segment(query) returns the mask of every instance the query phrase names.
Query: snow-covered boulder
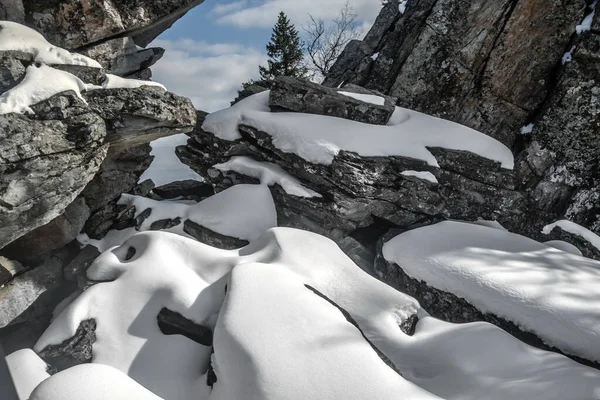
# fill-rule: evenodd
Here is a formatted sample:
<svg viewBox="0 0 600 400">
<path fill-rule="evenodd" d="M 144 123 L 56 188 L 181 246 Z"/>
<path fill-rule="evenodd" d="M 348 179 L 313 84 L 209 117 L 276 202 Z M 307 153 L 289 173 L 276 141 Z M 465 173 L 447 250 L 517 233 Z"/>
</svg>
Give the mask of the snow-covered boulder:
<svg viewBox="0 0 600 400">
<path fill-rule="evenodd" d="M 369 226 L 377 220 L 383 220 L 406 228 L 419 221 L 449 217 L 473 221 L 479 217 L 502 220 L 509 224 L 525 213 L 525 196 L 515 189 L 511 152 L 499 142 L 469 128 L 397 107 L 392 119 L 386 126 L 366 124 L 328 116 L 268 111 L 269 93 L 261 93 L 244 100 L 227 109 L 210 114 L 196 129 L 186 147 L 178 147 L 178 156 L 220 191 L 234 184 L 262 182 L 270 185 L 277 207 L 280 225 L 303 228 L 337 239 L 358 228 Z"/>
<path fill-rule="evenodd" d="M 598 331 L 600 327 L 600 297 L 596 289 L 600 282 L 600 262 L 578 256 L 495 227 L 459 222 L 448 221 L 409 231 L 392 238 L 383 245 L 376 272 L 385 281 L 404 292 L 416 297 L 427 311 L 432 315 L 451 322 L 489 321 L 525 341 L 543 348 L 553 348 L 577 358 L 598 363 L 600 359 Z"/>
<path fill-rule="evenodd" d="M 139 234 L 100 256 L 88 270 L 88 277 L 99 282 L 63 308 L 35 347 L 37 351 L 57 345 L 75 343 L 83 321 L 96 320 L 91 363 L 69 368 L 49 378 L 35 373 L 43 363 L 31 354 L 20 362 L 19 369 L 31 372 L 32 379 L 22 383 L 22 391 L 33 391 L 30 399 L 43 400 L 90 398 L 141 399 L 218 400 L 248 398 L 260 400 L 319 398 L 326 400 L 349 399 L 480 399 L 483 393 L 486 399 L 588 400 L 600 389 L 600 373 L 562 356 L 528 346 L 488 323 L 451 324 L 426 315 L 416 301 L 364 273 L 345 256 L 333 242 L 316 234 L 278 227 L 267 232 L 243 249 L 224 251 L 173 234 L 157 232 Z M 179 323 L 194 324 L 196 333 L 171 334 L 163 329 L 165 308 L 178 315 Z M 411 331 L 400 329 L 410 320 Z"/>
<path fill-rule="evenodd" d="M 391 104 L 383 98 L 372 94 L 361 94 L 353 92 L 338 91 L 321 85 L 291 77 L 281 76 L 274 79 L 269 98 L 269 106 L 272 111 L 283 111 L 314 114 L 347 119 L 370 124 L 386 125 L 394 112 L 394 104 Z"/>
</svg>

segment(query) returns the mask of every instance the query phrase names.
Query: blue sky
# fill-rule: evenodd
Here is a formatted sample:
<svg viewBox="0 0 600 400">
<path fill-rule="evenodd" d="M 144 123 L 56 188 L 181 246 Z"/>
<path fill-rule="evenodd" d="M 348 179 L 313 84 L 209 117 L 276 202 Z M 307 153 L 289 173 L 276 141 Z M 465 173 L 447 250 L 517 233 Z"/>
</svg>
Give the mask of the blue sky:
<svg viewBox="0 0 600 400">
<path fill-rule="evenodd" d="M 301 33 L 301 26 L 306 25 L 309 13 L 328 22 L 336 17 L 346 0 L 206 0 L 203 4 L 199 5 L 158 38 L 151 45 L 162 47 L 167 50 L 165 57 L 153 67 L 154 79 L 166 85 L 169 90 L 191 98 L 197 108 L 207 111 L 214 111 L 229 105 L 241 83 L 258 76 L 258 65 L 266 62 L 265 46 L 271 36 L 271 29 L 276 20 L 279 11 L 285 11 Z M 366 31 L 381 9 L 381 0 L 348 0 L 358 15 L 361 24 Z"/>
</svg>

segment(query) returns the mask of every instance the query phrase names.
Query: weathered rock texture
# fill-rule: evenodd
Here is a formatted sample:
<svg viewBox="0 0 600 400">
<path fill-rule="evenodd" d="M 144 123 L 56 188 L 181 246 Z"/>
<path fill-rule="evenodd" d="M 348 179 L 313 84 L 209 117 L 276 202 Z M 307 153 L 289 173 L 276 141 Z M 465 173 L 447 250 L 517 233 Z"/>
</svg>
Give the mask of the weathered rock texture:
<svg viewBox="0 0 600 400">
<path fill-rule="evenodd" d="M 528 196 L 540 218 L 523 226 L 524 234 L 539 235 L 540 222 L 565 217 L 600 233 L 600 193 L 598 187 L 600 156 L 600 123 L 598 117 L 600 70 L 600 17 L 596 15 L 591 31 L 577 34 L 574 28 L 591 12 L 590 3 L 583 0 L 550 1 L 532 0 L 475 1 L 467 2 L 452 0 L 408 1 L 404 15 L 398 11 L 398 1 L 389 1 L 365 39 L 349 44 L 325 80 L 326 85 L 335 87 L 344 83 L 355 83 L 398 98 L 397 104 L 455 121 L 479 130 L 513 147 L 517 159 L 516 178 L 517 188 Z M 532 135 L 519 136 L 522 125 L 534 123 Z M 568 57 L 562 58 L 567 51 L 572 54 Z"/>
<path fill-rule="evenodd" d="M 269 106 L 272 111 L 288 111 L 322 115 L 343 118 L 366 123 L 384 125 L 389 121 L 394 111 L 393 104 L 378 105 L 364 102 L 348 96 L 340 94 L 335 90 L 320 85 L 290 77 L 276 77 L 271 89 L 269 99 Z"/>
<path fill-rule="evenodd" d="M 57 303 L 76 289 L 87 284 L 81 275 L 97 254 L 78 247 L 73 241 L 81 231 L 104 232 L 116 221 L 120 209 L 115 200 L 124 192 L 145 194 L 154 187 L 151 182 L 138 186 L 139 177 L 152 161 L 149 142 L 159 137 L 191 131 L 196 122 L 196 112 L 189 100 L 150 86 L 131 89 L 114 89 L 87 91 L 80 98 L 73 92 L 63 92 L 32 106 L 33 114 L 24 115 L 10 114 L 0 115 L 0 253 L 24 264 L 28 270 L 16 275 L 17 271 L 1 268 L 0 280 L 6 284 L 0 291 L 0 338 L 12 350 L 30 346 L 48 323 L 52 310 Z M 53 66 L 76 76 L 86 83 L 100 85 L 109 73 L 129 77 L 148 79 L 151 75 L 149 67 L 162 57 L 164 51 L 159 48 L 137 50 L 136 45 L 145 46 L 201 0 L 155 1 L 79 1 L 0 0 L 0 19 L 23 23 L 39 31 L 52 43 L 72 51 L 78 51 L 98 60 L 104 69 L 67 65 Z M 10 90 L 24 78 L 26 68 L 34 62 L 32 54 L 12 51 L 0 51 L 0 94 Z"/>
</svg>

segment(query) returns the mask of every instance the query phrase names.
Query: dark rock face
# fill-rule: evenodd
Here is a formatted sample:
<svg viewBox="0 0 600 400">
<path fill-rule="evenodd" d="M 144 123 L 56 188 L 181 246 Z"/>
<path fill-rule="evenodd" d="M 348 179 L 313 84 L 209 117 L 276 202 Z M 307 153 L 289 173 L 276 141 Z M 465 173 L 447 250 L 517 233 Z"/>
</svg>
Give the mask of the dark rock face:
<svg viewBox="0 0 600 400">
<path fill-rule="evenodd" d="M 51 221 L 47 224 L 28 233 L 10 244 L 1 251 L 4 255 L 28 265 L 34 265 L 42 261 L 48 256 L 50 252 L 70 243 L 81 231 L 90 215 L 90 211 L 83 198 L 77 198 L 74 202 L 68 205 L 63 214 Z"/>
<path fill-rule="evenodd" d="M 269 99 L 269 106 L 272 111 L 288 111 L 322 115 L 343 118 L 365 123 L 383 125 L 387 124 L 394 111 L 393 105 L 379 105 L 368 103 L 340 94 L 335 90 L 320 85 L 290 77 L 277 77 L 272 86 Z"/>
<path fill-rule="evenodd" d="M 57 2 L 53 1 L 49 2 L 36 0 L 3 0 L 1 4 L 3 9 L 8 10 L 10 19 L 20 23 L 24 22 L 44 34 L 50 42 L 68 49 L 76 49 L 86 45 L 96 43 L 108 38 L 127 35 L 133 37 L 136 44 L 144 47 L 163 31 L 167 29 L 179 18 L 196 5 L 201 4 L 204 0 L 178 0 L 174 1 L 160 0 L 147 1 L 133 0 L 106 3 L 101 1 L 82 2 L 74 0 Z"/>
<path fill-rule="evenodd" d="M 166 335 L 182 335 L 204 346 L 212 346 L 213 340 L 213 334 L 210 328 L 197 324 L 178 313 L 165 308 L 162 308 L 158 315 L 157 319 L 159 327 L 162 333 Z"/>
<path fill-rule="evenodd" d="M 557 1 L 517 0 L 463 2 L 451 0 L 427 0 L 408 2 L 404 15 L 397 12 L 398 1 L 390 1 L 361 45 L 355 44 L 349 47 L 333 68 L 326 80 L 328 86 L 336 87 L 343 82 L 355 83 L 397 97 L 400 105 L 461 123 L 484 132 L 511 146 L 518 130 L 545 99 L 556 67 L 570 42 L 574 27 L 585 15 L 585 2 L 581 0 Z"/>
<path fill-rule="evenodd" d="M 48 346 L 39 352 L 39 356 L 57 372 L 62 371 L 71 367 L 85 363 L 90 363 L 92 360 L 92 348 L 93 344 L 96 340 L 96 324 L 95 320 L 91 319 L 81 322 L 74 336 L 59 345 Z"/>
<path fill-rule="evenodd" d="M 184 231 L 199 241 L 214 247 L 227 250 L 238 249 L 246 246 L 249 242 L 239 239 L 219 234 L 190 220 L 186 220 L 184 223 Z"/>
<path fill-rule="evenodd" d="M 211 184 L 194 180 L 187 180 L 183 181 L 179 181 L 170 183 L 153 189 L 153 193 L 163 199 L 170 199 L 181 198 L 198 201 L 204 200 L 214 194 L 214 189 Z"/>
<path fill-rule="evenodd" d="M 6 283 L 13 279 L 13 277 L 24 269 L 24 268 L 18 261 L 10 260 L 6 257 L 0 256 L 0 286 L 2 286 Z"/>
<path fill-rule="evenodd" d="M 462 2 L 455 0 L 408 1 L 404 15 L 397 12 L 398 1 L 389 1 L 363 41 L 349 44 L 325 81 L 326 86 L 336 87 L 343 83 L 355 83 L 398 98 L 397 104 L 461 123 L 483 132 L 512 147 L 516 155 L 516 188 L 527 196 L 532 211 L 518 231 L 537 238 L 542 225 L 564 217 L 600 233 L 598 177 L 600 128 L 597 116 L 599 99 L 600 17 L 595 16 L 591 31 L 576 35 L 575 28 L 591 10 L 588 2 L 581 0 L 556 1 L 520 0 Z M 521 127 L 530 123 L 534 125 L 530 136 L 519 136 Z M 571 56 L 562 58 L 568 50 Z"/>
</svg>

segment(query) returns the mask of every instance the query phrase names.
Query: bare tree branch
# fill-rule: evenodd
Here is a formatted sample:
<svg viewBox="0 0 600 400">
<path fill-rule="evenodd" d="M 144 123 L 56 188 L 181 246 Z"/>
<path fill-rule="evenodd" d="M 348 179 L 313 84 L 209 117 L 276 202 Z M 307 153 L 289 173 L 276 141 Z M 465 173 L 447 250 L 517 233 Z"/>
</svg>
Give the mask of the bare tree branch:
<svg viewBox="0 0 600 400">
<path fill-rule="evenodd" d="M 326 24 L 322 19 L 316 19 L 309 14 L 310 20 L 309 25 L 302 28 L 307 34 L 308 39 L 305 45 L 307 53 L 310 59 L 310 64 L 309 69 L 316 75 L 326 76 L 329 71 L 345 47 L 350 41 L 358 38 L 361 33 L 358 23 L 358 15 L 348 1 L 340 11 L 338 15 L 330 24 Z"/>
</svg>

